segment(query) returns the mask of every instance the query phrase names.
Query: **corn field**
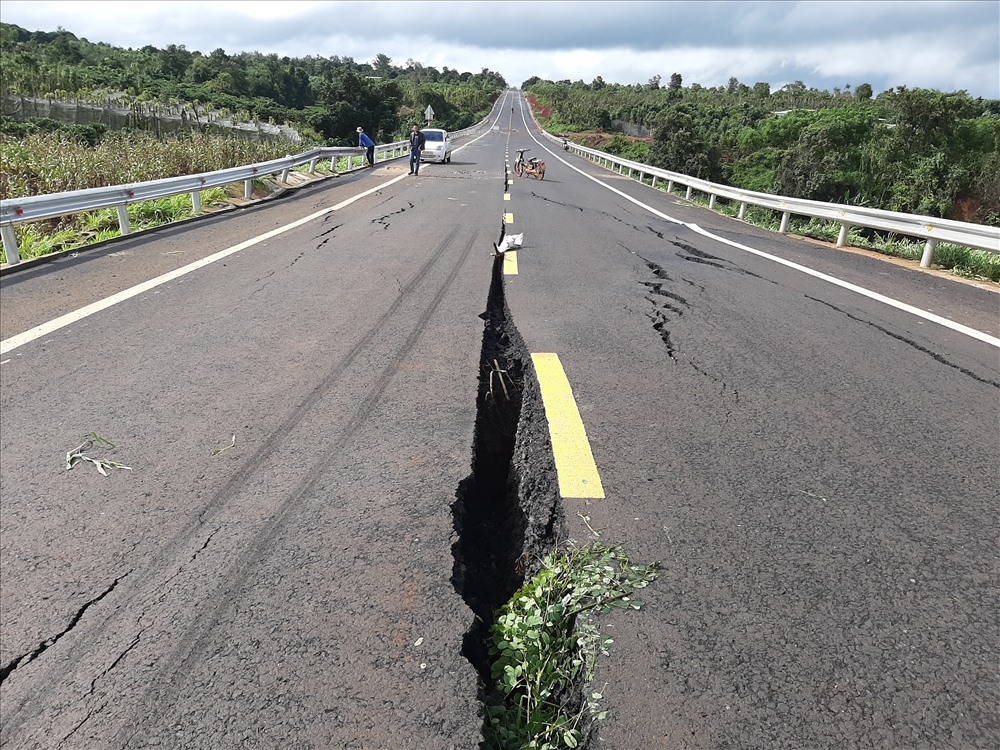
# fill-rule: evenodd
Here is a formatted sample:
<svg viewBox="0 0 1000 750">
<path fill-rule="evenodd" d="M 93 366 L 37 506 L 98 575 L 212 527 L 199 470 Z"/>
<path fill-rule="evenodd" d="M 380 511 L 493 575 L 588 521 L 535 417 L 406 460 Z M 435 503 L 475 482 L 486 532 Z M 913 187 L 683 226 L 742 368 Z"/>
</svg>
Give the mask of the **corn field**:
<svg viewBox="0 0 1000 750">
<path fill-rule="evenodd" d="M 143 132 L 112 132 L 105 135 L 97 146 L 87 146 L 62 132 L 31 134 L 21 138 L 0 134 L 0 199 L 11 199 L 195 174 L 271 160 L 288 155 L 289 145 L 203 134 L 164 140 Z M 71 215 L 15 227 L 21 258 L 30 258 L 79 247 L 118 236 L 117 215 L 113 208 L 86 214 Z M 184 195 L 128 206 L 128 212 L 133 229 L 138 230 L 192 216 L 191 198 Z M 202 192 L 203 207 L 226 203 L 226 191 L 219 188 Z M 7 262 L 6 253 L 0 253 L 0 262 Z"/>
<path fill-rule="evenodd" d="M 5 168 L 0 173 L 0 200 L 195 174 L 275 159 L 288 155 L 289 145 L 211 135 L 194 134 L 189 137 L 161 140 L 146 132 L 109 132 L 96 147 L 86 146 L 61 133 L 38 133 L 19 138 L 0 136 L 0 160 Z"/>
</svg>

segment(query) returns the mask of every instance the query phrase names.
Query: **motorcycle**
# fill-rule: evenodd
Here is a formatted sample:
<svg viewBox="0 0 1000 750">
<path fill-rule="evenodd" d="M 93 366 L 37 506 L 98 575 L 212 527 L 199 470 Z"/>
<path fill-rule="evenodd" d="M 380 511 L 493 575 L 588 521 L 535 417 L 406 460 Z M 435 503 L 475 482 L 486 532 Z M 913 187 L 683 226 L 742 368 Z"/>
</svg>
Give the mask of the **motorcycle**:
<svg viewBox="0 0 1000 750">
<path fill-rule="evenodd" d="M 514 165 L 514 171 L 517 176 L 533 176 L 538 180 L 544 179 L 545 171 L 545 162 L 531 156 L 526 162 L 523 154 L 531 149 L 517 149 L 518 155 Z"/>
</svg>

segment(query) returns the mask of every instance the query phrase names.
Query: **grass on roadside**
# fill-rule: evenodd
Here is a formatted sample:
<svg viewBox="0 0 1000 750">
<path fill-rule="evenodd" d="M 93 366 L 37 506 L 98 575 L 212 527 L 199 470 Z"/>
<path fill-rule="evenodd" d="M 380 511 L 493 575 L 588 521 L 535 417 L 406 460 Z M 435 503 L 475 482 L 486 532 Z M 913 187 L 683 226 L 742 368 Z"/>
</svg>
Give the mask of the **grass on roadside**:
<svg viewBox="0 0 1000 750">
<path fill-rule="evenodd" d="M 120 236 L 117 209 L 108 208 L 52 220 L 14 226 L 21 260 L 39 257 L 52 253 L 70 250 L 90 245 Z M 131 231 L 139 231 L 184 219 L 194 215 L 190 195 L 184 194 L 128 205 L 127 210 Z M 200 192 L 203 210 L 228 204 L 229 196 L 224 188 L 212 188 Z M 5 254 L 0 253 L 0 262 L 6 262 Z"/>
<path fill-rule="evenodd" d="M 0 172 L 0 198 L 5 200 L 113 185 L 131 184 L 153 180 L 214 171 L 281 158 L 288 154 L 289 144 L 197 133 L 162 140 L 144 131 L 116 131 L 105 134 L 95 143 L 61 132 L 33 132 L 23 136 L 0 133 L 0 159 L 5 167 Z M 34 258 L 54 252 L 82 247 L 119 236 L 116 209 L 103 209 L 95 212 L 18 225 L 14 229 L 21 259 Z M 190 195 L 180 195 L 127 206 L 133 232 L 193 216 Z M 201 191 L 202 209 L 228 202 L 229 195 L 235 198 L 242 196 L 242 184 L 231 188 L 217 188 Z M 322 175 L 330 173 L 329 160 L 317 162 L 316 171 Z M 254 180 L 255 189 L 263 187 L 266 180 Z M 0 251 L 0 262 L 7 263 L 6 254 Z"/>
<path fill-rule="evenodd" d="M 17 225 L 14 229 L 18 244 L 19 258 L 25 260 L 63 251 L 84 247 L 120 236 L 117 209 L 108 208 L 85 213 L 70 215 L 49 220 Z M 127 209 L 131 231 L 135 232 L 171 223 L 194 216 L 190 194 L 182 194 L 129 205 Z M 243 197 L 243 184 L 200 190 L 202 213 L 226 206 Z M 252 181 L 253 191 L 271 192 L 276 181 L 271 178 L 259 178 Z M 322 176 L 331 174 L 329 160 L 316 165 L 315 174 Z M 291 170 L 304 173 L 308 171 L 308 164 Z M 0 263 L 7 263 L 6 253 L 0 249 Z"/>
<path fill-rule="evenodd" d="M 934 251 L 933 260 L 934 266 L 947 270 L 961 277 L 1000 282 L 1000 254 L 948 243 L 940 243 Z M 882 254 L 919 262 L 922 256 L 924 245 L 923 241 L 910 239 L 891 233 L 874 232 L 853 226 L 848 232 L 846 245 L 864 249 Z M 788 233 L 829 242 L 836 242 L 840 229 L 840 223 L 812 218 L 793 218 L 789 222 Z M 748 206 L 743 219 L 748 223 L 777 232 L 780 228 L 781 214 L 762 207 Z M 738 215 L 739 204 L 721 199 L 716 199 L 715 210 L 723 214 L 734 217 Z M 709 198 L 701 194 L 693 194 L 692 203 L 708 207 Z M 665 186 L 658 184 L 656 188 L 665 190 Z"/>
</svg>

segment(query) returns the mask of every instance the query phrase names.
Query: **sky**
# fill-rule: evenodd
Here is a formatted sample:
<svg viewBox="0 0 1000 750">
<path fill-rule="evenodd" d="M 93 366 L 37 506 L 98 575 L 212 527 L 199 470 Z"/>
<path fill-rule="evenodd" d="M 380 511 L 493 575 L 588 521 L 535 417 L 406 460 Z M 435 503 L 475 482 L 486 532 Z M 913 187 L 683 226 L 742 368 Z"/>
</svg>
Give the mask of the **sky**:
<svg viewBox="0 0 1000 750">
<path fill-rule="evenodd" d="M 773 90 L 796 81 L 830 91 L 869 83 L 876 94 L 900 86 L 967 92 L 971 95 L 1000 100 L 1000 0 L 939 1 L 925 0 L 690 1 L 632 2 L 461 1 L 351 2 L 284 0 L 142 0 L 89 1 L 2 0 L 0 20 L 34 31 L 55 31 L 59 26 L 86 40 L 128 48 L 175 44 L 207 54 L 220 47 L 230 54 L 254 51 L 291 57 L 348 57 L 368 63 L 382 52 L 400 67 L 412 60 L 426 66 L 478 72 L 484 68 L 501 73 L 509 85 L 518 86 L 530 77 L 590 82 L 598 76 L 608 83 L 646 83 L 658 74 L 665 86 L 674 72 L 682 75 L 683 85 L 721 86 L 734 77 L 746 85 L 767 81 Z"/>
</svg>

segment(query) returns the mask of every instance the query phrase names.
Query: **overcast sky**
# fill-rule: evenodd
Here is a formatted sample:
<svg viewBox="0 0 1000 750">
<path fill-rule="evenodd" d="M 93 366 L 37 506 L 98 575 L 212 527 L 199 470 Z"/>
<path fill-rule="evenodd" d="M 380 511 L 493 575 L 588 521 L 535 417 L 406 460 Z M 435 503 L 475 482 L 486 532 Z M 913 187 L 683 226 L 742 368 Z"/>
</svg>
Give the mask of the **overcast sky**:
<svg viewBox="0 0 1000 750">
<path fill-rule="evenodd" d="M 27 29 L 53 31 L 60 26 L 89 41 L 134 48 L 175 44 L 207 54 L 220 47 L 231 54 L 250 50 L 293 57 L 338 55 L 366 63 L 382 52 L 402 67 L 410 58 L 426 66 L 479 72 L 483 67 L 501 73 L 512 86 L 536 75 L 545 79 L 645 83 L 656 74 L 666 83 L 673 72 L 681 73 L 685 85 L 719 86 L 734 76 L 747 86 L 765 80 L 774 90 L 796 79 L 821 90 L 870 83 L 876 93 L 901 85 L 951 91 L 963 89 L 973 96 L 1000 99 L 1000 0 L 958 2 L 847 0 L 792 2 L 686 2 L 460 2 L 307 2 L 292 0 L 184 0 L 80 1 L 3 0 L 0 19 Z"/>
</svg>

